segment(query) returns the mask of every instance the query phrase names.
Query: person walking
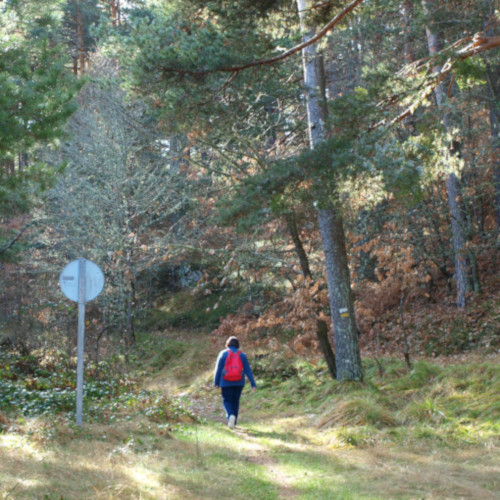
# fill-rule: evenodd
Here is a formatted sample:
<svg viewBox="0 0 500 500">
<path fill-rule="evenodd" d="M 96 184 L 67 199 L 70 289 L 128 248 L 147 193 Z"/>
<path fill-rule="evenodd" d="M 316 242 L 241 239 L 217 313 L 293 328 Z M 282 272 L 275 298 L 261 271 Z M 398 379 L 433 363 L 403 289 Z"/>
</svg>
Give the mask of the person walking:
<svg viewBox="0 0 500 500">
<path fill-rule="evenodd" d="M 214 386 L 221 389 L 222 399 L 228 425 L 233 430 L 238 418 L 240 399 L 245 383 L 245 375 L 247 376 L 254 392 L 257 387 L 247 356 L 239 348 L 239 342 L 236 337 L 232 336 L 226 340 L 226 348 L 219 353 L 215 366 L 214 379 Z"/>
</svg>

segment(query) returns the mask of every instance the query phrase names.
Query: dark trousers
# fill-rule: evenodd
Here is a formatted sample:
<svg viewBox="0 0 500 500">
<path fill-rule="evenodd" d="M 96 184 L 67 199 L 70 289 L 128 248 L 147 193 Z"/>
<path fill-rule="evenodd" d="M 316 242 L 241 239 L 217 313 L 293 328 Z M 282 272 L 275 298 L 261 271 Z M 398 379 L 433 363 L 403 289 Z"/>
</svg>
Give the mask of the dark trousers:
<svg viewBox="0 0 500 500">
<path fill-rule="evenodd" d="M 244 386 L 230 386 L 228 387 L 222 387 L 221 390 L 222 395 L 223 403 L 226 413 L 226 418 L 229 418 L 230 415 L 234 415 L 237 419 L 238 415 L 240 398 Z"/>
</svg>

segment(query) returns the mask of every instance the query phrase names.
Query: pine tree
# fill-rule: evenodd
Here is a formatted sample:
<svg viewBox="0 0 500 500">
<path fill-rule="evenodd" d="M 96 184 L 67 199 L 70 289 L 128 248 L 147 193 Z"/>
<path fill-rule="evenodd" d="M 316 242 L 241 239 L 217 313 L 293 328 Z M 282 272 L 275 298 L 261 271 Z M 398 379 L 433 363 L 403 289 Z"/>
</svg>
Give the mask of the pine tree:
<svg viewBox="0 0 500 500">
<path fill-rule="evenodd" d="M 2 187 L 0 191 L 0 229 L 9 217 L 26 210 L 36 190 L 45 188 L 52 177 L 52 172 L 37 161 L 33 153 L 37 146 L 49 143 L 62 135 L 62 126 L 75 109 L 73 99 L 79 84 L 73 80 L 66 65 L 68 61 L 60 45 L 54 44 L 52 40 L 57 24 L 52 11 L 53 1 L 38 2 L 38 8 L 34 10 L 32 5 L 17 2 L 1 5 L 0 21 L 0 179 Z M 6 257 L 7 250 L 11 250 L 19 234 L 0 236 L 0 259 Z"/>
</svg>

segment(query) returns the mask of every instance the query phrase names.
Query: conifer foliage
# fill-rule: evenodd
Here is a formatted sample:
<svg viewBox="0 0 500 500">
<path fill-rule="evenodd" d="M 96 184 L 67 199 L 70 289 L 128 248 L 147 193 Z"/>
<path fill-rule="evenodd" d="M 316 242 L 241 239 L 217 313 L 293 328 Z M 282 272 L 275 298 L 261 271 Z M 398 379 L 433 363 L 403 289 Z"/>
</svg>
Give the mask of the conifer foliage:
<svg viewBox="0 0 500 500">
<path fill-rule="evenodd" d="M 58 2 L 45 0 L 37 3 L 36 9 L 28 2 L 3 2 L 0 6 L 0 181 L 2 188 L 0 192 L 0 259 L 5 259 L 20 233 L 4 231 L 5 226 L 12 226 L 8 221 L 15 213 L 26 210 L 35 190 L 46 186 L 51 177 L 51 171 L 36 161 L 33 151 L 36 147 L 54 140 L 62 134 L 62 127 L 75 108 L 72 99 L 79 86 L 68 72 L 66 66 L 68 59 L 61 45 L 53 43 L 57 27 L 57 18 L 52 10 Z"/>
</svg>

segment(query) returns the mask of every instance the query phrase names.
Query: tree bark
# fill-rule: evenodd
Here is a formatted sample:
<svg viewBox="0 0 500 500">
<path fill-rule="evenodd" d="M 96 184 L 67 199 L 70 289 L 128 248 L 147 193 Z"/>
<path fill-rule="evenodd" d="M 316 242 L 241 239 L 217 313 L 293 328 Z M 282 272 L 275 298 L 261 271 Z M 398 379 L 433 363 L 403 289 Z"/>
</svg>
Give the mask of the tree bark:
<svg viewBox="0 0 500 500">
<path fill-rule="evenodd" d="M 336 359 L 331 346 L 328 336 L 328 326 L 326 322 L 318 318 L 317 323 L 317 335 L 320 345 L 322 351 L 330 374 L 333 379 L 337 379 L 336 368 Z"/>
<path fill-rule="evenodd" d="M 500 152 L 500 111 L 498 104 L 500 97 L 500 67 L 498 64 L 492 68 L 490 64 L 486 61 L 486 73 L 489 97 L 488 102 L 492 143 L 493 165 L 493 182 L 495 201 L 495 213 L 497 225 L 497 236 L 500 231 L 500 164 L 499 160 Z M 485 34 L 492 37 L 496 34 L 494 29 L 497 25 L 491 22 L 495 17 L 495 2 L 489 1 L 484 1 L 484 26 Z"/>
<path fill-rule="evenodd" d="M 85 71 L 85 44 L 83 36 L 83 23 L 82 8 L 81 1 L 77 1 L 76 6 L 76 25 L 78 45 L 78 60 L 80 73 L 82 76 Z"/>
<path fill-rule="evenodd" d="M 362 371 L 359 344 L 359 335 L 355 317 L 353 297 L 350 284 L 350 277 L 342 218 L 339 211 L 332 208 L 318 210 L 318 217 L 321 234 L 327 274 L 327 280 L 331 313 L 334 329 L 334 339 L 337 374 L 339 380 L 362 380 Z"/>
<path fill-rule="evenodd" d="M 295 251 L 299 260 L 303 276 L 306 278 L 311 278 L 312 280 L 312 275 L 309 264 L 309 260 L 302 243 L 297 226 L 295 213 L 294 211 L 286 213 L 285 217 L 287 224 L 287 226 L 294 244 Z"/>
<path fill-rule="evenodd" d="M 329 372 L 333 379 L 336 379 L 335 355 L 333 351 L 332 347 L 328 338 L 328 324 L 323 320 L 319 319 L 320 308 L 320 304 L 315 301 L 315 313 L 317 317 L 316 324 L 316 333 L 323 355 L 328 367 Z M 297 226 L 295 212 L 291 211 L 285 215 L 287 225 L 293 241 L 295 250 L 300 263 L 302 272 L 305 278 L 310 278 L 312 281 L 312 274 L 310 269 L 309 260 L 302 243 Z"/>
<path fill-rule="evenodd" d="M 456 154 L 457 147 L 453 139 L 444 154 L 443 161 L 447 170 L 446 177 L 446 183 L 448 198 L 448 204 L 450 212 L 452 237 L 454 253 L 456 292 L 456 303 L 458 308 L 465 308 L 469 289 L 468 277 L 467 273 L 466 250 L 465 245 L 466 239 L 464 229 L 466 225 L 464 216 L 461 205 L 461 192 L 460 181 L 453 169 L 454 157 Z M 439 38 L 438 33 L 434 30 L 432 25 L 429 23 L 425 26 L 428 48 L 430 56 L 436 56 L 439 51 Z M 446 97 L 442 81 L 436 87 L 434 91 L 438 108 L 443 109 Z M 451 133 L 451 128 L 449 113 L 443 110 L 443 123 L 446 131 Z M 429 15 L 432 4 L 432 0 L 422 0 L 422 5 L 425 13 Z M 441 66 L 435 66 L 432 71 L 438 72 L 441 70 Z"/>
<path fill-rule="evenodd" d="M 119 0 L 110 0 L 109 4 L 110 6 L 110 14 L 113 26 L 118 26 L 120 23 L 120 4 Z"/>
<path fill-rule="evenodd" d="M 465 308 L 467 299 L 466 295 L 469 290 L 467 271 L 466 251 L 465 244 L 465 237 L 463 229 L 465 226 L 465 222 L 461 206 L 461 191 L 459 179 L 453 172 L 446 175 L 446 182 L 449 208 L 451 217 L 451 227 L 454 252 L 456 289 L 456 303 L 458 308 Z"/>
<path fill-rule="evenodd" d="M 403 31 L 404 41 L 404 56 L 405 64 L 411 64 L 415 59 L 413 48 L 413 40 L 411 40 L 410 29 L 410 24 L 414 16 L 413 5 L 410 0 L 404 0 L 401 9 L 403 17 L 404 25 Z"/>
<path fill-rule="evenodd" d="M 489 100 L 488 104 L 489 106 L 490 126 L 492 142 L 493 160 L 493 181 L 495 197 L 495 214 L 498 228 L 500 228 L 500 165 L 499 161 L 500 151 L 500 112 L 497 106 L 500 96 L 500 91 L 499 87 L 500 79 L 500 69 L 497 67 L 495 72 L 488 64 L 486 73 L 488 82 Z"/>
<path fill-rule="evenodd" d="M 361 362 L 358 333 L 354 313 L 354 303 L 350 285 L 350 280 L 341 211 L 332 203 L 319 200 L 318 219 L 321 233 L 327 273 L 327 282 L 332 319 L 334 326 L 334 337 L 336 368 L 336 372 L 338 380 L 361 380 L 363 376 Z M 321 73 L 320 56 L 317 52 L 316 45 L 306 45 L 302 50 L 304 81 L 304 90 L 306 102 L 309 144 L 312 150 L 326 138 L 325 124 L 327 113 L 324 86 L 321 81 Z M 307 0 L 297 0 L 302 34 L 304 42 L 314 36 L 314 29 L 309 30 L 307 26 L 306 15 L 308 4 Z M 322 180 L 318 179 L 316 183 L 318 188 Z"/>
</svg>

